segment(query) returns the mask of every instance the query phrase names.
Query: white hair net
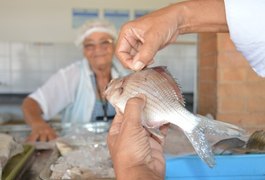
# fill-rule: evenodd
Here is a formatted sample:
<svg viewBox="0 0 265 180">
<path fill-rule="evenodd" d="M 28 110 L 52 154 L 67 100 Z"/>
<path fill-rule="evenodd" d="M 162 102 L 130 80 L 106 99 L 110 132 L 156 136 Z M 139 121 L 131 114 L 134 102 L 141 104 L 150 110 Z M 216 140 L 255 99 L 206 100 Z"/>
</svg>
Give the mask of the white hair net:
<svg viewBox="0 0 265 180">
<path fill-rule="evenodd" d="M 77 38 L 75 42 L 76 45 L 79 46 L 82 44 L 86 37 L 87 37 L 93 33 L 96 32 L 103 32 L 107 33 L 112 36 L 114 40 L 117 38 L 117 31 L 114 25 L 110 22 L 106 20 L 102 19 L 96 19 L 88 21 L 81 26 L 78 30 L 78 34 Z"/>
</svg>

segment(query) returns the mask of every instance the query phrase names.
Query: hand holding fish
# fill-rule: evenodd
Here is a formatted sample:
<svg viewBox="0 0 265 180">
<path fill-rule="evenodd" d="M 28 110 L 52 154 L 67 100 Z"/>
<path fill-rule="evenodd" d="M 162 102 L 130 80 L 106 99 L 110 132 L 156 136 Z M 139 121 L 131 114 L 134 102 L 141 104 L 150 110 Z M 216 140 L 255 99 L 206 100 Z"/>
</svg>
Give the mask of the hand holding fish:
<svg viewBox="0 0 265 180">
<path fill-rule="evenodd" d="M 133 70 L 140 70 L 149 64 L 153 63 L 153 59 L 157 51 L 163 48 L 170 43 L 174 42 L 178 34 L 176 21 L 177 17 L 173 6 L 169 6 L 158 11 L 153 12 L 143 17 L 141 17 L 133 21 L 131 21 L 122 27 L 117 43 L 116 50 L 116 54 L 119 59 L 124 66 Z"/>
<path fill-rule="evenodd" d="M 127 23 L 121 28 L 116 48 L 116 55 L 125 67 L 132 69 L 137 71 L 152 63 L 157 51 L 163 48 L 169 44 L 176 41 L 177 36 L 181 34 L 204 32 L 228 32 L 228 30 L 224 8 L 224 2 L 221 0 L 205 0 L 201 1 L 198 0 L 194 1 L 187 1 L 173 4 L 155 11 L 151 13 L 136 19 Z M 205 16 L 206 12 L 212 16 Z"/>
<path fill-rule="evenodd" d="M 143 98 L 138 97 L 136 98 L 132 98 L 127 102 L 124 114 L 118 112 L 113 121 L 109 132 L 108 139 L 108 145 L 113 162 L 116 176 L 117 179 L 140 179 L 138 178 L 147 179 L 164 179 L 165 171 L 165 160 L 163 155 L 163 151 L 162 142 L 157 139 L 144 128 L 141 123 L 141 119 L 145 102 Z M 165 133 L 167 127 L 165 126 L 161 130 Z"/>
</svg>

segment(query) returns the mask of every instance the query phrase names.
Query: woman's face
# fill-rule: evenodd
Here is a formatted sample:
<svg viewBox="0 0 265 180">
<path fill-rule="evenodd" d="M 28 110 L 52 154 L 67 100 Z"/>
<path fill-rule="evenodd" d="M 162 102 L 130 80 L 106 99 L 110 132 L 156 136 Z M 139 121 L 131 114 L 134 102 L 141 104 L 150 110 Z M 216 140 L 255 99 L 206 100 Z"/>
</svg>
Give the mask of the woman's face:
<svg viewBox="0 0 265 180">
<path fill-rule="evenodd" d="M 103 69 L 109 67 L 111 67 L 113 55 L 115 50 L 114 41 L 112 37 L 108 34 L 103 32 L 94 32 L 86 38 L 83 42 L 83 53 L 86 58 L 89 62 L 93 69 L 94 68 L 99 69 Z"/>
</svg>

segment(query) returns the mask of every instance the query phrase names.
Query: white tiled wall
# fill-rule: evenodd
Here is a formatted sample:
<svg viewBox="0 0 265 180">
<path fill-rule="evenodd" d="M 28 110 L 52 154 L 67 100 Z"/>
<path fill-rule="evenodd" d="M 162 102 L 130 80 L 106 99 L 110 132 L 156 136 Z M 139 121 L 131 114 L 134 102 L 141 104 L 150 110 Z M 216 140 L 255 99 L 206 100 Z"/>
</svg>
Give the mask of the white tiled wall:
<svg viewBox="0 0 265 180">
<path fill-rule="evenodd" d="M 82 58 L 82 55 L 79 49 L 76 48 L 73 44 L 69 44 L 42 43 L 34 43 L 12 42 L 0 42 L 0 93 L 29 93 L 35 90 L 39 86 L 45 82 L 50 76 L 60 68 L 65 66 L 73 62 Z"/>
<path fill-rule="evenodd" d="M 0 93 L 30 93 L 45 82 L 50 76 L 60 68 L 70 64 L 71 63 L 82 58 L 82 53 L 74 44 L 60 43 L 34 43 L 12 42 L 0 42 Z M 182 88 L 183 92 L 194 92 L 197 52 L 196 35 L 189 35 L 187 36 L 182 36 L 178 39 L 179 43 L 171 45 L 159 52 L 155 58 L 155 65 L 159 65 L 168 66 L 169 70 L 178 81 Z M 193 42 L 191 43 L 180 43 L 183 41 L 188 42 Z"/>
<path fill-rule="evenodd" d="M 191 35 L 185 35 L 185 37 L 181 36 L 179 36 L 183 38 L 178 38 L 179 43 L 174 44 L 170 45 L 158 53 L 155 58 L 155 64 L 153 65 L 158 65 L 167 66 L 168 69 L 180 85 L 183 92 L 187 92 L 190 93 L 194 92 L 194 87 L 195 89 L 197 78 L 196 80 L 197 73 L 196 75 L 197 67 L 197 35 L 193 34 Z M 182 43 L 180 42 L 185 42 L 186 43 Z"/>
</svg>

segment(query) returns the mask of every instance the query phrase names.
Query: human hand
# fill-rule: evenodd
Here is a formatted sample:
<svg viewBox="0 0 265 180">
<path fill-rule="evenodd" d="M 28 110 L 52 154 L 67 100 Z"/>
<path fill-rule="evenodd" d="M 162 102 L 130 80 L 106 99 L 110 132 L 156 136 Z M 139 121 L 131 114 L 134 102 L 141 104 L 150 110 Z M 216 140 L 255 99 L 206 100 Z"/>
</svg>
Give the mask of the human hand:
<svg viewBox="0 0 265 180">
<path fill-rule="evenodd" d="M 49 127 L 51 126 L 45 122 L 39 122 L 41 123 L 36 123 L 31 125 L 32 130 L 31 134 L 28 136 L 26 141 L 29 142 L 41 141 L 43 142 L 52 140 L 58 137 L 57 136 L 57 135 L 53 128 Z"/>
<path fill-rule="evenodd" d="M 163 148 L 162 146 L 163 142 L 149 133 L 141 124 L 141 117 L 145 102 L 142 98 L 137 97 L 130 99 L 127 103 L 124 114 L 117 112 L 109 132 L 108 139 L 108 145 L 113 162 L 114 166 L 115 172 L 117 179 L 138 179 L 139 177 L 143 179 L 164 179 L 165 171 L 165 160 L 163 154 Z M 165 134 L 166 133 L 167 127 L 163 126 L 160 131 Z"/>
<path fill-rule="evenodd" d="M 182 22 L 180 21 L 176 15 L 174 6 L 170 6 L 160 9 L 149 14 L 139 18 L 124 25 L 120 31 L 119 37 L 117 43 L 116 50 L 116 54 L 118 58 L 124 66 L 133 70 L 140 70 L 149 64 L 153 63 L 153 59 L 157 51 L 163 48 L 170 43 L 174 42 L 178 34 L 178 23 Z"/>
</svg>

